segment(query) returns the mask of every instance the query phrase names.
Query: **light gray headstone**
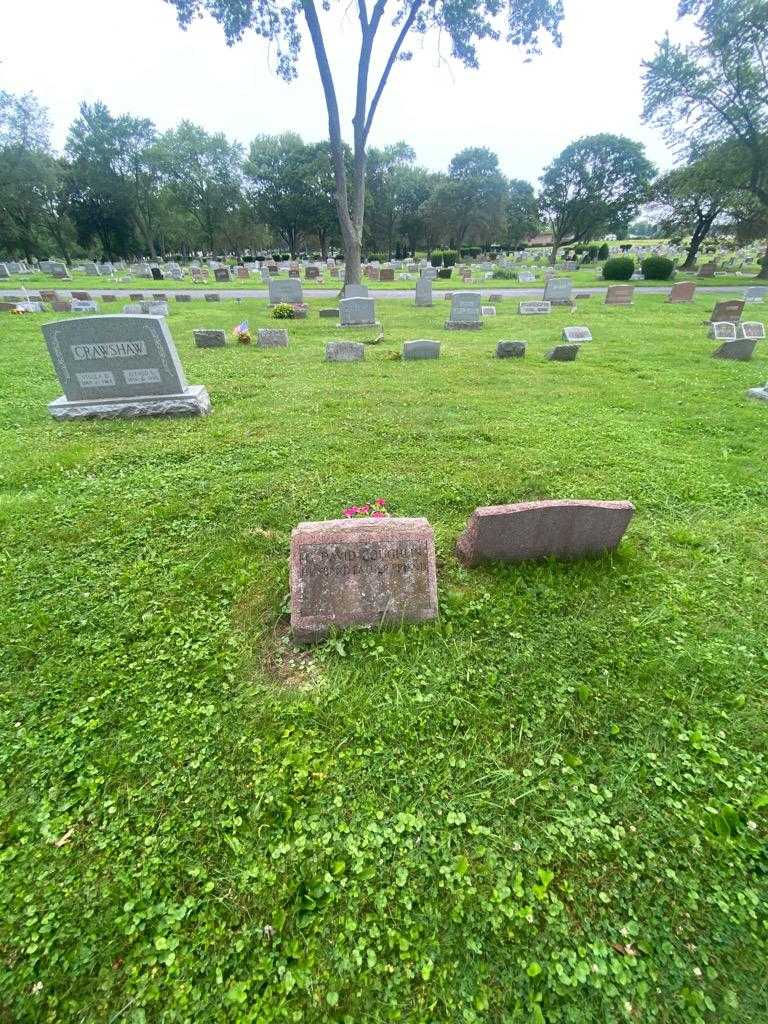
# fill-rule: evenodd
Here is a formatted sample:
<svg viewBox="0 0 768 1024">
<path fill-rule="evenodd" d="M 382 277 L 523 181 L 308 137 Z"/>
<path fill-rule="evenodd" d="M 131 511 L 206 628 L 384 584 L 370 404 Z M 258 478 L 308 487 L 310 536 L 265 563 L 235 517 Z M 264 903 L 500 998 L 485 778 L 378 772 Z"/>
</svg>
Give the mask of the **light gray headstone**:
<svg viewBox="0 0 768 1024">
<path fill-rule="evenodd" d="M 451 308 L 448 321 L 444 325 L 446 329 L 478 329 L 482 326 L 481 311 L 481 297 L 478 292 L 466 291 L 458 291 L 453 293 L 451 301 Z"/>
<path fill-rule="evenodd" d="M 757 287 L 752 287 L 745 289 L 744 298 L 745 303 L 754 304 L 763 303 L 765 297 L 768 292 L 768 287 L 762 286 Z"/>
<path fill-rule="evenodd" d="M 49 412 L 58 419 L 133 417 L 147 415 L 195 415 L 210 411 L 210 401 L 204 387 L 188 387 L 172 338 L 164 321 L 161 317 L 117 315 L 68 319 L 43 325 L 42 331 L 65 395 L 49 404 Z"/>
<path fill-rule="evenodd" d="M 123 306 L 123 314 L 128 315 L 143 315 L 142 303 L 130 303 Z"/>
<path fill-rule="evenodd" d="M 422 277 L 416 282 L 415 291 L 415 305 L 418 307 L 430 307 L 433 305 L 432 292 L 432 282 L 430 278 Z"/>
<path fill-rule="evenodd" d="M 288 333 L 286 329 L 259 328 L 258 333 L 257 348 L 263 348 L 284 347 L 288 347 Z"/>
<path fill-rule="evenodd" d="M 567 342 L 579 343 L 593 340 L 590 329 L 585 326 L 571 326 L 563 328 L 562 339 Z"/>
<path fill-rule="evenodd" d="M 287 279 L 269 279 L 268 283 L 269 289 L 269 300 L 270 304 L 293 303 L 299 303 L 303 302 L 303 295 L 300 280 L 295 278 Z"/>
<path fill-rule="evenodd" d="M 521 315 L 542 315 L 551 313 L 551 303 L 548 301 L 524 301 L 519 303 L 517 312 Z"/>
<path fill-rule="evenodd" d="M 335 361 L 344 362 L 359 361 L 364 359 L 364 345 L 361 343 L 338 341 L 336 342 L 327 342 L 325 349 L 325 357 L 326 361 Z"/>
<path fill-rule="evenodd" d="M 766 331 L 765 326 L 762 322 L 740 321 L 736 326 L 736 339 L 739 340 L 745 339 L 762 340 L 766 338 Z"/>
<path fill-rule="evenodd" d="M 768 382 L 761 388 L 755 388 L 747 390 L 747 395 L 750 397 L 766 401 L 768 401 Z"/>
<path fill-rule="evenodd" d="M 566 278 L 551 278 L 545 283 L 544 300 L 549 301 L 554 305 L 565 304 L 570 305 L 572 301 L 572 283 L 570 279 Z"/>
<path fill-rule="evenodd" d="M 495 306 L 491 305 L 481 305 L 481 312 L 482 316 L 496 316 L 496 310 Z"/>
<path fill-rule="evenodd" d="M 3 263 L 0 263 L 0 279 L 9 279 L 11 275 L 9 270 L 7 264 Z"/>
<path fill-rule="evenodd" d="M 169 316 L 169 308 L 167 302 L 163 301 L 142 301 L 141 306 L 142 312 L 148 315 L 159 316 Z"/>
<path fill-rule="evenodd" d="M 344 289 L 344 298 L 369 298 L 369 290 L 367 286 L 355 284 L 347 284 Z"/>
<path fill-rule="evenodd" d="M 524 341 L 510 341 L 502 340 L 497 343 L 496 350 L 496 358 L 515 358 L 524 357 L 527 343 Z"/>
<path fill-rule="evenodd" d="M 97 312 L 98 307 L 96 302 L 92 300 L 83 300 L 73 299 L 71 303 L 71 310 L 74 312 Z"/>
<path fill-rule="evenodd" d="M 340 316 L 340 326 L 368 326 L 376 324 L 375 315 L 375 301 L 371 298 L 357 297 L 341 299 L 339 304 Z"/>
<path fill-rule="evenodd" d="M 408 341 L 403 344 L 402 357 L 405 360 L 436 359 L 440 357 L 440 342 L 424 339 L 416 339 L 418 340 Z"/>
</svg>

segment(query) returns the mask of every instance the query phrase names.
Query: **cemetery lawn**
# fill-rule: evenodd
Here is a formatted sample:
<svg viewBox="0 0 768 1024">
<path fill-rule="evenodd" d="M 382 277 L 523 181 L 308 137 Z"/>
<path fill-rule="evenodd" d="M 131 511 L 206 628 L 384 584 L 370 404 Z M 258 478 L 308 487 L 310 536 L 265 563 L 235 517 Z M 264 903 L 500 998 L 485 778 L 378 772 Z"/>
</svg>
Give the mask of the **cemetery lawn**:
<svg viewBox="0 0 768 1024">
<path fill-rule="evenodd" d="M 670 307 L 661 296 L 640 296 L 632 308 L 606 308 L 598 297 L 545 317 L 518 317 L 511 299 L 477 332 L 445 332 L 448 302 L 417 310 L 406 300 L 379 306 L 386 337 L 357 364 L 324 364 L 323 341 L 371 337 L 316 317 L 282 325 L 268 319 L 264 301 L 172 307 L 168 322 L 190 382 L 207 385 L 215 411 L 205 419 L 56 424 L 44 406 L 60 393 L 39 329 L 53 314 L 0 318 L 0 427 L 3 657 L 0 663 L 0 1022 L 255 1022 L 618 1024 L 764 1024 L 768 1018 L 768 772 L 767 405 L 743 396 L 768 378 L 768 343 L 760 342 L 752 363 L 714 361 L 703 323 L 714 299 Z M 346 505 L 384 496 L 396 515 L 426 516 L 437 532 L 441 619 L 424 627 L 346 633 L 310 651 L 292 647 L 286 632 L 289 539 L 298 521 L 336 517 Z M 583 561 L 462 569 L 452 547 L 474 507 L 543 497 L 631 499 L 638 511 L 617 554 Z M 194 349 L 192 328 L 231 328 L 244 317 L 257 326 L 289 326 L 289 349 Z M 595 338 L 570 365 L 543 359 L 565 324 L 588 324 Z M 440 362 L 393 361 L 404 339 L 441 339 Z M 491 358 L 501 338 L 529 340 L 523 361 Z"/>
</svg>

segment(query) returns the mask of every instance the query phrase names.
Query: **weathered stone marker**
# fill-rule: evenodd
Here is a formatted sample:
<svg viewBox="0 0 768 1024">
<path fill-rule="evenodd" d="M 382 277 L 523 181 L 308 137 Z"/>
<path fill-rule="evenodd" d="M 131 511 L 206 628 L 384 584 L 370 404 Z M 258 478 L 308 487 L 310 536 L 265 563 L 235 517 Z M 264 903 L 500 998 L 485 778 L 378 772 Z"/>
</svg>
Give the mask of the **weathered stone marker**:
<svg viewBox="0 0 768 1024">
<path fill-rule="evenodd" d="M 495 353 L 497 358 L 519 358 L 525 356 L 527 343 L 524 341 L 500 340 L 497 344 Z"/>
<path fill-rule="evenodd" d="M 473 330 L 482 328 L 481 309 L 481 295 L 476 292 L 465 291 L 452 293 L 451 306 L 449 318 L 444 325 L 445 329 L 454 330 Z"/>
<path fill-rule="evenodd" d="M 288 331 L 283 329 L 259 328 L 258 333 L 257 348 L 263 348 L 288 347 Z"/>
<path fill-rule="evenodd" d="M 300 281 L 296 279 L 287 279 L 279 280 L 270 278 L 268 282 L 269 294 L 269 305 L 285 303 L 291 304 L 303 302 L 303 295 Z"/>
<path fill-rule="evenodd" d="M 590 329 L 585 326 L 571 326 L 563 328 L 562 339 L 567 342 L 579 343 L 593 340 Z"/>
<path fill-rule="evenodd" d="M 362 626 L 398 625 L 405 622 L 422 622 L 436 619 L 438 612 L 434 534 L 427 520 L 422 518 L 338 520 L 301 523 L 292 531 L 290 564 L 291 624 L 294 639 L 301 642 L 317 641 L 326 636 L 329 629 Z"/>
<path fill-rule="evenodd" d="M 751 360 L 757 342 L 753 339 L 740 339 L 723 342 L 712 354 L 713 358 L 720 359 L 742 361 L 747 361 Z"/>
<path fill-rule="evenodd" d="M 339 341 L 327 343 L 325 349 L 325 360 L 331 362 L 345 362 L 360 361 L 364 359 L 364 346 L 362 343 Z"/>
<path fill-rule="evenodd" d="M 605 304 L 615 306 L 627 306 L 633 303 L 634 286 L 630 285 L 612 285 L 607 288 Z"/>
<path fill-rule="evenodd" d="M 741 317 L 745 303 L 744 300 L 724 300 L 716 303 L 708 322 L 723 322 L 738 323 Z"/>
<path fill-rule="evenodd" d="M 768 401 L 768 382 L 761 388 L 752 388 L 747 391 L 747 396 L 761 400 Z"/>
<path fill-rule="evenodd" d="M 552 361 L 574 361 L 577 357 L 580 346 L 577 344 L 562 344 L 555 347 L 546 353 L 546 359 Z"/>
<path fill-rule="evenodd" d="M 226 344 L 226 336 L 224 330 L 206 329 L 193 330 L 194 345 L 199 348 L 207 348 L 224 347 Z"/>
<path fill-rule="evenodd" d="M 424 339 L 418 339 L 416 340 L 404 342 L 402 352 L 402 359 L 409 360 L 439 359 L 440 354 L 440 342 Z"/>
<path fill-rule="evenodd" d="M 736 326 L 736 337 L 739 341 L 740 339 L 763 340 L 766 338 L 766 331 L 765 326 L 762 322 L 744 321 L 740 321 Z"/>
<path fill-rule="evenodd" d="M 709 328 L 708 335 L 711 339 L 727 341 L 730 340 L 736 340 L 736 324 L 729 322 L 711 322 Z"/>
<path fill-rule="evenodd" d="M 340 327 L 381 326 L 375 318 L 375 299 L 362 297 L 342 298 L 339 303 L 340 317 Z"/>
<path fill-rule="evenodd" d="M 695 294 L 696 286 L 695 282 L 678 282 L 672 287 L 667 300 L 668 303 L 677 304 L 688 303 L 692 301 Z"/>
<path fill-rule="evenodd" d="M 615 550 L 623 536 L 635 510 L 629 501 L 546 500 L 514 504 L 476 508 L 466 529 L 457 542 L 456 553 L 461 563 L 470 568 L 484 561 L 516 562 L 553 556 L 566 559 Z"/>
<path fill-rule="evenodd" d="M 329 319 L 338 319 L 339 315 L 339 308 L 332 308 L 323 308 L 319 310 L 319 317 Z"/>
<path fill-rule="evenodd" d="M 551 278 L 546 282 L 543 297 L 544 300 L 549 301 L 554 305 L 572 305 L 572 283 L 570 279 L 566 278 L 559 279 L 555 278 Z"/>
<path fill-rule="evenodd" d="M 210 412 L 210 399 L 204 386 L 188 386 L 165 320 L 161 316 L 93 316 L 57 321 L 43 325 L 42 331 L 65 395 L 49 403 L 48 409 L 55 418 L 65 420 L 88 418 L 128 418 L 157 415 L 198 415 Z"/>
<path fill-rule="evenodd" d="M 422 277 L 416 282 L 415 291 L 415 305 L 418 307 L 430 307 L 433 305 L 432 290 L 432 280 L 426 277 Z"/>
</svg>

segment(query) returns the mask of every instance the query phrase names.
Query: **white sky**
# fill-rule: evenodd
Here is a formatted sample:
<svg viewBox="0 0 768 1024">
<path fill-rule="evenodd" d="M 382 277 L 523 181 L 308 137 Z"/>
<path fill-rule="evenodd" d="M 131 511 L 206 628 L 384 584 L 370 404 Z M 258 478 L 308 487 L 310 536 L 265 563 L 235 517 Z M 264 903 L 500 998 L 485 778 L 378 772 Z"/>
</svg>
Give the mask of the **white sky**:
<svg viewBox="0 0 768 1024">
<path fill-rule="evenodd" d="M 466 70 L 457 61 L 439 60 L 436 36 L 415 37 L 413 61 L 395 66 L 375 121 L 370 143 L 378 146 L 404 139 L 415 148 L 419 164 L 442 170 L 457 151 L 471 145 L 486 145 L 498 154 L 503 172 L 535 182 L 544 166 L 567 144 L 580 136 L 606 131 L 627 135 L 644 143 L 649 157 L 663 170 L 676 162 L 657 131 L 641 124 L 641 61 L 654 55 L 656 41 L 669 29 L 674 39 L 690 35 L 690 27 L 676 23 L 677 0 L 565 0 L 562 49 L 546 45 L 543 55 L 526 64 L 524 54 L 503 42 L 482 44 L 479 71 Z M 268 45 L 252 34 L 231 49 L 225 45 L 221 28 L 210 20 L 198 21 L 185 33 L 178 28 L 174 9 L 162 0 L 29 0 L 25 3 L 0 0 L 0 87 L 13 92 L 34 91 L 51 112 L 55 145 L 61 148 L 80 101 L 104 100 L 112 112 L 150 117 L 162 131 L 185 118 L 245 143 L 256 134 L 295 130 L 308 142 L 327 137 L 327 119 L 318 74 L 306 40 L 297 81 L 286 85 L 275 76 Z M 334 6 L 331 59 L 346 75 L 340 93 L 346 139 L 351 139 L 350 103 L 358 37 L 354 6 L 343 0 Z"/>
</svg>

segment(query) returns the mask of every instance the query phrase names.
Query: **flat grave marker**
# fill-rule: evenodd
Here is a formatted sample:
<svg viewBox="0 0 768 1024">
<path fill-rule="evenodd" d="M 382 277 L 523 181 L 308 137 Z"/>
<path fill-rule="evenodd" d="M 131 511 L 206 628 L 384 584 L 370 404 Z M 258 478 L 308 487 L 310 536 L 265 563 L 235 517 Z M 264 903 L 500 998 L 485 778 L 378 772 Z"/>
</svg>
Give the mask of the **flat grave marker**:
<svg viewBox="0 0 768 1024">
<path fill-rule="evenodd" d="M 549 301 L 535 300 L 523 301 L 519 303 L 518 308 L 519 315 L 546 315 L 551 313 L 551 304 Z"/>
<path fill-rule="evenodd" d="M 344 362 L 363 361 L 365 353 L 365 348 L 363 344 L 354 342 L 336 341 L 338 342 L 328 342 L 325 347 L 325 360 L 329 362 Z"/>
<path fill-rule="evenodd" d="M 585 326 L 568 326 L 563 329 L 562 334 L 562 339 L 567 342 L 579 343 L 593 340 L 590 329 Z"/>
<path fill-rule="evenodd" d="M 402 358 L 405 360 L 415 360 L 438 359 L 440 355 L 441 344 L 437 341 L 425 339 L 418 339 L 404 342 L 402 352 Z"/>
</svg>

